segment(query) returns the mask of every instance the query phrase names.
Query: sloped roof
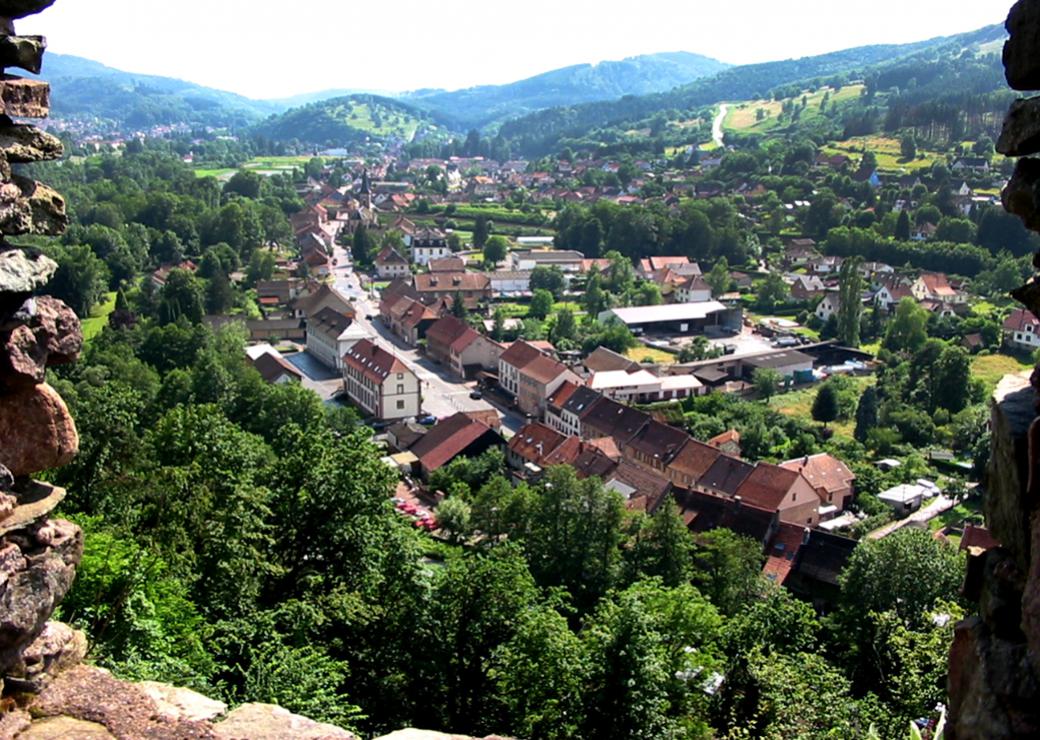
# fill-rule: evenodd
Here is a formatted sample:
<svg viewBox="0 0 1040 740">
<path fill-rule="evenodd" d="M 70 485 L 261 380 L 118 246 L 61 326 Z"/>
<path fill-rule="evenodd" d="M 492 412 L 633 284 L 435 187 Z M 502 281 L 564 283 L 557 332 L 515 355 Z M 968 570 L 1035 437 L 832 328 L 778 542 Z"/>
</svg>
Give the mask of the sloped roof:
<svg viewBox="0 0 1040 740">
<path fill-rule="evenodd" d="M 664 497 L 670 492 L 672 485 L 669 480 L 646 470 L 623 459 L 612 474 L 608 476 L 606 482 L 608 486 L 616 490 L 628 488 L 635 489 L 632 493 L 626 495 L 626 507 L 631 510 L 644 511 L 653 511 Z M 618 487 L 619 482 L 624 485 Z"/>
<path fill-rule="evenodd" d="M 591 372 L 623 371 L 640 370 L 640 364 L 628 358 L 605 347 L 599 346 L 583 361 L 584 366 Z"/>
<path fill-rule="evenodd" d="M 431 471 L 438 469 L 449 462 L 486 434 L 496 434 L 490 427 L 460 412 L 440 422 L 430 429 L 424 437 L 416 442 L 410 450 L 420 461 L 424 469 Z"/>
<path fill-rule="evenodd" d="M 468 331 L 473 331 L 466 323 L 454 316 L 445 316 L 432 324 L 426 331 L 426 338 L 428 342 L 434 342 L 445 346 L 449 346 Z"/>
<path fill-rule="evenodd" d="M 566 440 L 565 436 L 545 425 L 540 422 L 532 422 L 520 429 L 508 442 L 508 447 L 513 453 L 518 455 L 527 461 L 539 463 L 550 453 L 557 449 Z"/>
<path fill-rule="evenodd" d="M 839 585 L 839 577 L 851 554 L 858 544 L 856 540 L 819 530 L 811 530 L 807 540 L 799 549 L 792 571 L 801 578 L 813 580 L 833 586 Z"/>
<path fill-rule="evenodd" d="M 301 381 L 304 376 L 296 367 L 284 359 L 281 355 L 270 352 L 265 352 L 252 361 L 253 366 L 267 383 L 272 383 L 284 375 L 289 375 Z"/>
<path fill-rule="evenodd" d="M 738 489 L 744 481 L 752 472 L 753 466 L 744 460 L 721 453 L 712 465 L 698 481 L 698 485 L 718 491 L 731 496 L 736 495 Z"/>
<path fill-rule="evenodd" d="M 690 440 L 689 435 L 684 431 L 651 419 L 629 443 L 632 448 L 660 462 L 665 465 L 669 464 L 676 455 Z"/>
<path fill-rule="evenodd" d="M 569 368 L 562 363 L 552 358 L 545 355 L 540 355 L 524 366 L 519 371 L 523 376 L 528 377 L 541 384 L 547 384 L 558 378 L 562 374 L 569 372 Z"/>
<path fill-rule="evenodd" d="M 822 453 L 795 459 L 781 463 L 781 467 L 801 473 L 817 491 L 832 493 L 839 491 L 849 486 L 855 480 L 855 476 L 849 468 L 840 460 L 827 453 Z"/>
<path fill-rule="evenodd" d="M 585 386 L 582 386 L 575 390 L 565 403 L 563 409 L 568 412 L 576 415 L 580 418 L 587 414 L 592 405 L 603 397 L 601 394 Z"/>
<path fill-rule="evenodd" d="M 805 537 L 805 528 L 800 526 L 782 522 L 768 547 L 766 561 L 763 567 L 762 574 L 778 585 L 783 585 L 794 566 L 795 559 Z"/>
<path fill-rule="evenodd" d="M 799 473 L 770 463 L 759 462 L 739 487 L 736 493 L 744 500 L 751 504 L 769 510 L 776 510 L 784 500 L 788 493 L 799 477 Z"/>
<path fill-rule="evenodd" d="M 669 464 L 681 473 L 691 476 L 694 481 L 698 480 L 707 472 L 722 453 L 716 448 L 688 437 L 687 443 L 678 451 Z"/>
<path fill-rule="evenodd" d="M 726 528 L 740 535 L 749 537 L 764 544 L 774 526 L 776 513 L 734 500 L 692 491 L 678 495 L 681 516 L 688 529 L 696 533 L 711 531 L 720 528 Z"/>
<path fill-rule="evenodd" d="M 490 279 L 486 274 L 471 272 L 442 272 L 438 273 L 422 273 L 415 276 L 415 289 L 421 293 L 433 292 L 474 291 L 482 291 L 490 289 Z"/>
<path fill-rule="evenodd" d="M 1035 328 L 1040 326 L 1040 321 L 1029 310 L 1022 308 L 1015 308 L 1003 323 L 1003 329 L 1010 331 L 1024 331 L 1028 325 Z"/>
<path fill-rule="evenodd" d="M 582 418 L 582 422 L 585 427 L 596 431 L 599 435 L 612 437 L 623 446 L 635 435 L 650 421 L 650 417 L 644 413 L 602 396 Z"/>
<path fill-rule="evenodd" d="M 558 409 L 562 408 L 580 386 L 571 381 L 567 380 L 562 383 L 547 399 L 548 406 Z"/>
<path fill-rule="evenodd" d="M 520 370 L 542 354 L 540 350 L 524 341 L 520 340 L 512 343 L 503 353 L 500 357 L 500 362 L 507 364 Z"/>
<path fill-rule="evenodd" d="M 359 371 L 364 375 L 375 382 L 381 384 L 390 374 L 410 372 L 406 365 L 392 353 L 388 352 L 368 339 L 361 339 L 346 352 L 343 359 L 346 365 Z"/>
</svg>

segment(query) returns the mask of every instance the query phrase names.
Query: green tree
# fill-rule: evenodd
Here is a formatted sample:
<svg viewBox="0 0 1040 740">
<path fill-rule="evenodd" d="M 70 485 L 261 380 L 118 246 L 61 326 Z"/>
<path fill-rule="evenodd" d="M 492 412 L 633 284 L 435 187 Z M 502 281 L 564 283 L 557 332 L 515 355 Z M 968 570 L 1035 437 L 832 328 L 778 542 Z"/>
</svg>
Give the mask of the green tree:
<svg viewBox="0 0 1040 740">
<path fill-rule="evenodd" d="M 555 300 L 559 300 L 563 295 L 566 285 L 566 278 L 559 267 L 554 266 L 546 267 L 540 266 L 533 269 L 530 278 L 530 286 L 532 291 L 536 291 L 542 289 L 549 291 Z"/>
<path fill-rule="evenodd" d="M 474 219 L 473 234 L 473 243 L 474 247 L 481 249 L 485 246 L 491 233 L 491 226 L 487 217 L 483 215 L 479 215 Z"/>
<path fill-rule="evenodd" d="M 561 341 L 576 341 L 578 333 L 577 323 L 573 313 L 568 307 L 564 307 L 556 312 L 555 321 L 551 334 L 551 339 L 553 343 L 558 345 Z"/>
<path fill-rule="evenodd" d="M 711 288 L 713 296 L 719 296 L 728 292 L 732 283 L 728 260 L 724 257 L 720 257 L 715 263 L 712 268 L 704 277 L 705 281 Z"/>
<path fill-rule="evenodd" d="M 495 235 L 489 238 L 486 242 L 483 249 L 483 260 L 485 265 L 488 269 L 492 269 L 498 265 L 506 256 L 508 248 L 508 242 L 504 237 Z"/>
<path fill-rule="evenodd" d="M 779 392 L 783 383 L 783 376 L 776 370 L 772 368 L 757 368 L 752 375 L 752 383 L 759 398 L 767 401 Z"/>
<path fill-rule="evenodd" d="M 928 312 L 917 304 L 913 298 L 906 297 L 902 299 L 896 308 L 893 318 L 889 321 L 883 344 L 886 349 L 896 352 L 913 352 L 920 348 L 927 339 L 927 330 Z"/>
<path fill-rule="evenodd" d="M 547 290 L 541 289 L 534 290 L 528 312 L 528 316 L 541 320 L 546 318 L 551 313 L 554 304 L 553 295 Z"/>
<path fill-rule="evenodd" d="M 205 300 L 207 313 L 214 315 L 223 315 L 230 309 L 234 302 L 234 293 L 228 275 L 219 269 L 207 282 Z"/>
<path fill-rule="evenodd" d="M 182 317 L 191 323 L 196 324 L 201 322 L 204 312 L 202 290 L 197 279 L 187 270 L 175 269 L 170 272 L 162 289 L 159 305 L 159 319 L 161 323 L 166 324 L 175 322 Z"/>
<path fill-rule="evenodd" d="M 673 587 L 688 583 L 691 577 L 693 564 L 692 554 L 693 540 L 673 501 L 666 501 L 648 518 L 639 519 L 633 543 L 626 553 L 627 565 L 632 580 L 642 577 L 658 577 L 665 586 Z"/>
<path fill-rule="evenodd" d="M 789 286 L 785 283 L 781 274 L 777 272 L 771 272 L 758 286 L 758 306 L 767 312 L 772 311 L 779 305 L 786 303 L 790 294 Z"/>
<path fill-rule="evenodd" d="M 854 437 L 858 442 L 865 443 L 870 432 L 877 427 L 879 415 L 879 403 L 878 394 L 875 386 L 871 385 L 867 387 L 860 398 L 856 411 Z"/>
<path fill-rule="evenodd" d="M 353 262 L 363 268 L 369 268 L 373 263 L 373 257 L 372 252 L 374 247 L 372 238 L 367 229 L 359 226 L 354 232 L 352 240 L 351 253 Z"/>
<path fill-rule="evenodd" d="M 693 583 L 723 615 L 735 615 L 762 592 L 761 566 L 763 558 L 761 545 L 749 538 L 738 535 L 727 529 L 716 529 L 698 536 L 695 541 Z"/>
<path fill-rule="evenodd" d="M 917 143 L 913 133 L 908 133 L 901 138 L 900 145 L 901 156 L 904 161 L 909 161 L 915 159 L 917 156 Z"/>
<path fill-rule="evenodd" d="M 910 239 L 911 233 L 911 225 L 908 210 L 905 208 L 901 210 L 897 219 L 894 235 L 897 240 L 906 241 Z"/>
<path fill-rule="evenodd" d="M 839 276 L 839 304 L 837 312 L 838 331 L 837 336 L 838 341 L 844 345 L 851 347 L 857 347 L 860 342 L 860 329 L 863 305 L 862 300 L 863 280 L 859 269 L 862 263 L 862 258 L 854 257 L 845 260 L 842 264 Z"/>
<path fill-rule="evenodd" d="M 469 505 L 463 498 L 452 496 L 447 498 L 437 507 L 436 516 L 439 527 L 447 532 L 453 542 L 457 543 L 470 534 L 471 528 L 471 510 Z"/>
<path fill-rule="evenodd" d="M 102 302 L 109 282 L 109 272 L 104 262 L 98 258 L 89 246 L 74 245 L 66 247 L 54 246 L 47 251 L 59 265 L 47 287 L 46 292 L 65 302 L 82 318 L 87 318 L 94 306 Z"/>
<path fill-rule="evenodd" d="M 838 393 L 833 384 L 829 382 L 825 382 L 819 388 L 811 409 L 812 418 L 816 421 L 821 422 L 825 429 L 829 423 L 834 421 L 838 418 L 839 410 L 839 404 Z"/>
</svg>

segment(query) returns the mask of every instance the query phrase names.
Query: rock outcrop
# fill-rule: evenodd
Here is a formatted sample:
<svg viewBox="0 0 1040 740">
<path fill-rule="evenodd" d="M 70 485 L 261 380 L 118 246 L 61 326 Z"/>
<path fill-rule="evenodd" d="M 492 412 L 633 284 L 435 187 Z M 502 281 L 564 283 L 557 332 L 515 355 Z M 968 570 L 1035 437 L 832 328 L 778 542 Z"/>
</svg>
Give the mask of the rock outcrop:
<svg viewBox="0 0 1040 740">
<path fill-rule="evenodd" d="M 946 740 L 1040 737 L 1040 418 L 1040 367 L 1030 376 L 1026 374 L 1004 378 L 992 399 L 991 428 L 991 455 L 985 483 L 985 512 L 988 528 L 1000 546 L 987 551 L 970 551 L 963 595 L 977 605 L 977 613 L 958 624 L 950 653 L 948 677 L 949 707 Z M 1003 194 L 1004 208 L 1020 217 L 1029 229 L 1040 231 L 1040 160 L 1028 157 L 1040 152 L 1040 97 L 1015 101 L 1007 117 L 996 149 L 1005 155 L 1021 157 Z M 1006 25 L 1010 35 L 1003 54 L 1008 83 L 1017 90 L 1040 90 L 1040 0 L 1019 0 L 1011 10 Z M 1040 316 L 1040 281 L 1035 277 L 1011 294 L 1035 315 Z M 1034 265 L 1040 268 L 1040 255 L 1034 257 Z"/>
</svg>

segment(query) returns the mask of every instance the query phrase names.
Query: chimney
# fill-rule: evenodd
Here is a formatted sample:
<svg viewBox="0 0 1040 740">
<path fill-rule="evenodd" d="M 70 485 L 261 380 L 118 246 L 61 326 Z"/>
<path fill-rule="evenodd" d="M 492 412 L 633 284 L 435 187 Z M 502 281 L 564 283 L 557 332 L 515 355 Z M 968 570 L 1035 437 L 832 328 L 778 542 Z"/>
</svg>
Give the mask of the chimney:
<svg viewBox="0 0 1040 740">
<path fill-rule="evenodd" d="M 805 527 L 803 531 L 803 535 L 802 542 L 803 545 L 807 544 L 810 538 L 811 534 L 811 528 Z"/>
</svg>

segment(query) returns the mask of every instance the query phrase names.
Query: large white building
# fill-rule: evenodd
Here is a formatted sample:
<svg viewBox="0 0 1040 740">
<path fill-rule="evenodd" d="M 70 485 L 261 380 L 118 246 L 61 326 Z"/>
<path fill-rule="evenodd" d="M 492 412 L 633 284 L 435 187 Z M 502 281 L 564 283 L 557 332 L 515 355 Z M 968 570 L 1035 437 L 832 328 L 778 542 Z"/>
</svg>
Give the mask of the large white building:
<svg viewBox="0 0 1040 740">
<path fill-rule="evenodd" d="M 594 373 L 588 380 L 588 387 L 616 400 L 629 403 L 651 403 L 660 401 L 685 398 L 703 393 L 705 389 L 702 383 L 692 375 L 677 375 L 657 376 L 645 369 L 632 372 L 617 370 Z"/>
<path fill-rule="evenodd" d="M 702 301 L 691 303 L 682 303 L 610 309 L 599 314 L 598 318 L 600 322 L 621 321 L 636 335 L 647 334 L 658 334 L 681 335 L 704 334 L 706 327 L 727 325 L 739 328 L 741 320 L 741 313 L 739 309 L 729 309 L 718 301 Z"/>
<path fill-rule="evenodd" d="M 343 359 L 344 388 L 347 396 L 367 413 L 381 420 L 399 419 L 416 416 L 421 413 L 421 387 L 419 379 L 399 358 L 367 339 L 361 339 L 347 352 Z"/>
<path fill-rule="evenodd" d="M 325 308 L 307 319 L 307 350 L 328 367 L 342 371 L 344 354 L 358 341 L 368 336 L 364 329 L 355 323 L 351 319 L 331 308 Z"/>
</svg>

